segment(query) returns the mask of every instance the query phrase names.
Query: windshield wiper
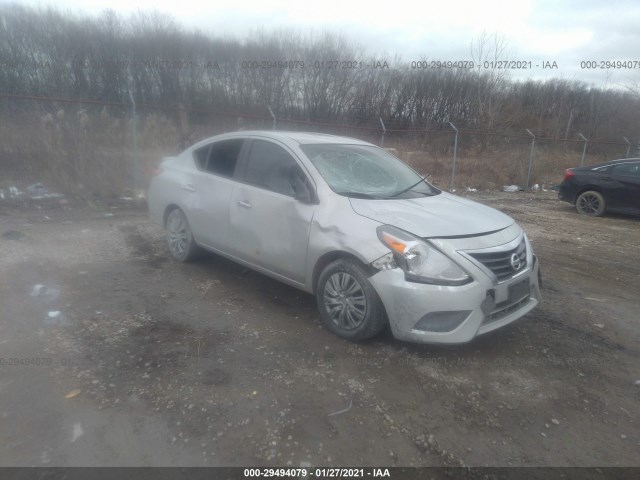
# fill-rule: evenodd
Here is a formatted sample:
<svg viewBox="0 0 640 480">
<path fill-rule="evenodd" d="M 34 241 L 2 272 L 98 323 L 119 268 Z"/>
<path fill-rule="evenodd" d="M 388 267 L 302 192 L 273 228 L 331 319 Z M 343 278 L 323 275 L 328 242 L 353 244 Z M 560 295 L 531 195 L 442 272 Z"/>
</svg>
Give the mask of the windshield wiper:
<svg viewBox="0 0 640 480">
<path fill-rule="evenodd" d="M 408 187 L 393 194 L 389 195 L 389 198 L 397 197 L 398 196 L 410 190 L 411 190 L 418 185 L 423 182 L 426 182 L 426 177 L 422 177 L 419 181 L 412 185 Z M 425 192 L 417 192 L 415 193 L 420 193 L 429 196 L 433 196 L 433 194 Z"/>
<path fill-rule="evenodd" d="M 369 199 L 382 199 L 387 198 L 389 197 L 375 195 L 362 192 L 346 191 L 336 191 L 337 194 L 345 196 L 354 198 Z"/>
</svg>

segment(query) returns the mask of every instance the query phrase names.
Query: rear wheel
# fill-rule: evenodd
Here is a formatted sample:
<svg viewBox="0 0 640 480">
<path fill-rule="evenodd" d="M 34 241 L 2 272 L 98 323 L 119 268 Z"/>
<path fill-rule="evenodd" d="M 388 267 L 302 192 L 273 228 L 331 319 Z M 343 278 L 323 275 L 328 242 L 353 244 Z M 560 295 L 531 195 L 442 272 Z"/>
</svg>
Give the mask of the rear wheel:
<svg viewBox="0 0 640 480">
<path fill-rule="evenodd" d="M 335 334 L 343 338 L 354 341 L 368 339 L 380 333 L 386 325 L 386 318 L 383 305 L 376 291 L 370 283 L 364 270 L 358 263 L 347 259 L 339 259 L 329 264 L 322 272 L 317 283 L 316 294 L 317 302 L 321 318 L 326 327 Z"/>
<path fill-rule="evenodd" d="M 186 262 L 194 259 L 200 251 L 193 238 L 186 216 L 182 210 L 176 208 L 168 214 L 165 226 L 167 245 L 173 257 L 180 261 Z"/>
<path fill-rule="evenodd" d="M 604 214 L 605 210 L 605 201 L 603 196 L 599 192 L 590 190 L 584 192 L 579 195 L 576 201 L 576 209 L 581 215 L 596 216 L 600 216 Z"/>
</svg>

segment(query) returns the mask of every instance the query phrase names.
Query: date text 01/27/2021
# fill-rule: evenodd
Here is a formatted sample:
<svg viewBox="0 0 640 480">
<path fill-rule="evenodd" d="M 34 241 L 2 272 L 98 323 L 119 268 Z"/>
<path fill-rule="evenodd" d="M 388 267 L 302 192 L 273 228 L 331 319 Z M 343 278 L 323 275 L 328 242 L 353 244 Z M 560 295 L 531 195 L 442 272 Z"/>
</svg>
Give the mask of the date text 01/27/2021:
<svg viewBox="0 0 640 480">
<path fill-rule="evenodd" d="M 390 478 L 391 474 L 389 468 L 332 468 L 328 467 L 318 468 L 303 468 L 245 468 L 243 473 L 245 478 L 291 477 L 296 478 L 306 478 L 310 477 L 323 478 L 364 478 L 368 477 L 377 478 Z"/>
</svg>

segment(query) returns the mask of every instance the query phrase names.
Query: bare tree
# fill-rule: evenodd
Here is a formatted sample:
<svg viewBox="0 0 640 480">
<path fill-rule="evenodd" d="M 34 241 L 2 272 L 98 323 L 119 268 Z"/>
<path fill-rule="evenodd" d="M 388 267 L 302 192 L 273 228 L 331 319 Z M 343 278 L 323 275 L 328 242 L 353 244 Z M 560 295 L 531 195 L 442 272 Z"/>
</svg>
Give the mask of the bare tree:
<svg viewBox="0 0 640 480">
<path fill-rule="evenodd" d="M 478 66 L 480 74 L 477 79 L 477 85 L 476 89 L 477 95 L 478 122 L 490 130 L 495 126 L 501 111 L 500 96 L 506 87 L 509 76 L 509 70 L 503 67 L 502 62 L 508 61 L 508 44 L 505 36 L 497 33 L 491 35 L 483 31 L 471 44 L 471 56 L 474 62 Z"/>
</svg>

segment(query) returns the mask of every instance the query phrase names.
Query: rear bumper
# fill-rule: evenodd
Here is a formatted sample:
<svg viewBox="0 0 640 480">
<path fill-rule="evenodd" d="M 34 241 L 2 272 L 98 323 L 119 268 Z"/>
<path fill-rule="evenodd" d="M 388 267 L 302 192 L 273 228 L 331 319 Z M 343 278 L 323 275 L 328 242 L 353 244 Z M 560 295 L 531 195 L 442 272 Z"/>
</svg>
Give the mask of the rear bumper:
<svg viewBox="0 0 640 480">
<path fill-rule="evenodd" d="M 558 196 L 559 199 L 572 204 L 575 204 L 576 198 L 576 189 L 569 183 L 564 181 L 559 185 Z"/>
</svg>

